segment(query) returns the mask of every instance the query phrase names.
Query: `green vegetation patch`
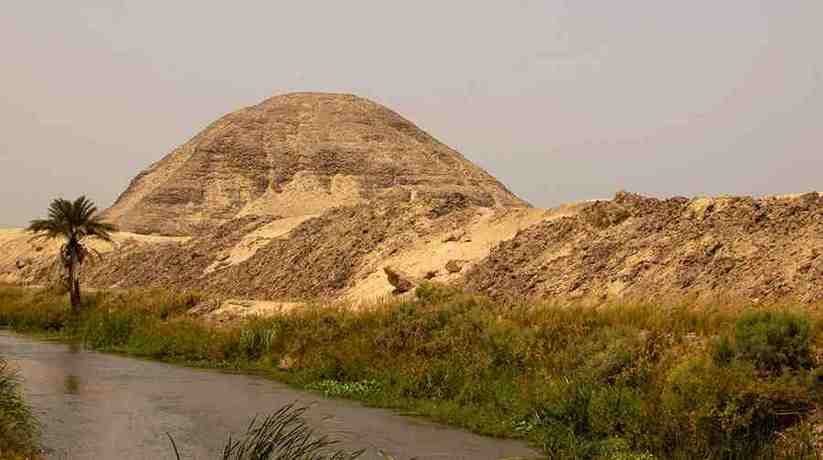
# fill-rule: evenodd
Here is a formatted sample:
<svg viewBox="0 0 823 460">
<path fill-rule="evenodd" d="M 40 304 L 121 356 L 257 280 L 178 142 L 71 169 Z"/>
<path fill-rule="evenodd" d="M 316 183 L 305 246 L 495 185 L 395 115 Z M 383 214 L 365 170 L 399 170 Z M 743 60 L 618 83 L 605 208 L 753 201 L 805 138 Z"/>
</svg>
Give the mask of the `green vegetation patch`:
<svg viewBox="0 0 823 460">
<path fill-rule="evenodd" d="M 198 296 L 157 291 L 103 292 L 89 296 L 80 318 L 70 317 L 67 301 L 58 292 L 0 288 L 0 324 L 26 331 L 52 332 L 99 350 L 119 351 L 163 360 L 262 371 L 286 382 L 333 397 L 344 397 L 427 417 L 488 435 L 523 438 L 542 448 L 548 458 L 681 459 L 816 458 L 818 437 L 815 422 L 823 388 L 823 372 L 818 361 L 821 317 L 815 309 L 692 308 L 666 305 L 618 304 L 596 308 L 542 303 L 500 304 L 439 285 L 419 287 L 416 299 L 352 311 L 338 306 L 311 306 L 275 316 L 244 321 L 228 327 L 213 327 L 185 314 Z"/>
</svg>

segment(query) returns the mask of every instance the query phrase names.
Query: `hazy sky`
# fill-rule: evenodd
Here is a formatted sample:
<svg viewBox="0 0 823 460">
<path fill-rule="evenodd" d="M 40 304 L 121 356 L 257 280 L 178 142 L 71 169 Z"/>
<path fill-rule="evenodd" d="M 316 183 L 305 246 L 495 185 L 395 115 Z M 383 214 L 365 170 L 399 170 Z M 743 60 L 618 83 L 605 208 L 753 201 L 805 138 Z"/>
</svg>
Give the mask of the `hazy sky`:
<svg viewBox="0 0 823 460">
<path fill-rule="evenodd" d="M 86 194 L 107 207 L 136 173 L 182 143 L 220 115 L 280 93 L 302 90 L 356 93 L 391 107 L 492 173 L 523 198 L 541 207 L 568 201 L 609 197 L 619 188 L 659 196 L 709 194 L 772 194 L 823 189 L 823 27 L 823 0 L 729 0 L 409 1 L 226 1 L 7 0 L 0 21 L 0 226 L 19 226 L 41 213 L 52 197 Z"/>
</svg>

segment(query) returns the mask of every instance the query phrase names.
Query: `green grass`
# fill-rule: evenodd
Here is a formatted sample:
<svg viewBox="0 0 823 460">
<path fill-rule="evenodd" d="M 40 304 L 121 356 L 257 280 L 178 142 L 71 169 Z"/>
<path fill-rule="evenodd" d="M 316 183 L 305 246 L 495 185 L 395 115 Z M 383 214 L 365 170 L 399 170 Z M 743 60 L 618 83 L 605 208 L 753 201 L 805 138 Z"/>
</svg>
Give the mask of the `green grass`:
<svg viewBox="0 0 823 460">
<path fill-rule="evenodd" d="M 249 320 L 229 327 L 213 327 L 183 313 L 199 299 L 194 295 L 152 291 L 102 292 L 89 295 L 83 316 L 71 319 L 65 297 L 55 291 L 0 287 L 0 324 L 25 332 L 46 333 L 85 343 L 90 348 L 203 366 L 263 371 L 280 380 L 333 397 L 344 397 L 427 417 L 487 435 L 528 439 L 553 459 L 680 459 L 817 458 L 815 416 L 823 394 L 823 373 L 819 362 L 821 315 L 815 308 L 795 309 L 775 306 L 768 310 L 723 305 L 695 308 L 679 305 L 614 304 L 596 308 L 548 303 L 500 304 L 439 286 L 427 285 L 418 289 L 418 299 L 356 310 L 333 306 L 312 306 L 264 319 Z"/>
<path fill-rule="evenodd" d="M 38 453 L 39 427 L 29 408 L 21 396 L 18 379 L 14 370 L 10 368 L 4 358 L 0 355 L 0 459 L 20 459 L 32 457 Z"/>
</svg>

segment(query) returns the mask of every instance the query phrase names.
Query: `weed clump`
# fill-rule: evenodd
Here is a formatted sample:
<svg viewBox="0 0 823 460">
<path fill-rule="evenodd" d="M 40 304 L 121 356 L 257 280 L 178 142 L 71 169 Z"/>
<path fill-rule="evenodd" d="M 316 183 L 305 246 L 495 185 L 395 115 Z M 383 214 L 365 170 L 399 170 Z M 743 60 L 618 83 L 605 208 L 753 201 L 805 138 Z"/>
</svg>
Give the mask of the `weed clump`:
<svg viewBox="0 0 823 460">
<path fill-rule="evenodd" d="M 19 382 L 16 372 L 10 368 L 6 360 L 0 355 L 0 458 L 25 458 L 33 456 L 39 452 L 39 425 L 20 393 Z"/>
<path fill-rule="evenodd" d="M 287 405 L 263 419 L 253 418 L 244 434 L 238 438 L 229 438 L 219 458 L 223 460 L 266 460 L 270 459 L 285 460 L 354 460 L 362 455 L 364 450 L 351 452 L 339 448 L 339 442 L 325 435 L 317 435 L 302 417 L 307 408 Z M 173 437 L 168 436 L 177 460 L 182 458 Z"/>
</svg>

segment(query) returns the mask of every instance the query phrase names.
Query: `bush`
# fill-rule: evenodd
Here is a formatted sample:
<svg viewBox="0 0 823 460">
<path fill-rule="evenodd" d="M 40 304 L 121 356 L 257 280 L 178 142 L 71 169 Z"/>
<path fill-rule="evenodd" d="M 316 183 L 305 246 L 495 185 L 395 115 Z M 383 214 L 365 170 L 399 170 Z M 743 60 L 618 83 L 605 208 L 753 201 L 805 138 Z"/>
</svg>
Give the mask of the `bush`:
<svg viewBox="0 0 823 460">
<path fill-rule="evenodd" d="M 694 457 L 711 458 L 750 458 L 773 442 L 778 432 L 796 423 L 818 403 L 819 395 L 810 390 L 809 381 L 803 373 L 784 374 L 778 377 L 761 378 L 759 372 L 752 364 L 740 361 L 720 368 L 710 357 L 696 356 L 683 361 L 668 372 L 661 396 L 662 407 L 665 414 L 666 430 L 679 448 Z"/>
<path fill-rule="evenodd" d="M 811 342 L 812 334 L 811 322 L 804 316 L 790 312 L 770 311 L 752 311 L 744 314 L 737 322 L 735 328 L 735 338 L 737 353 L 741 358 L 753 362 L 759 369 L 772 372 L 778 372 L 784 368 L 795 369 L 808 369 L 812 364 Z"/>
<path fill-rule="evenodd" d="M 415 290 L 415 295 L 422 303 L 431 304 L 447 301 L 461 294 L 461 291 L 451 286 L 426 281 L 421 283 Z"/>
</svg>

